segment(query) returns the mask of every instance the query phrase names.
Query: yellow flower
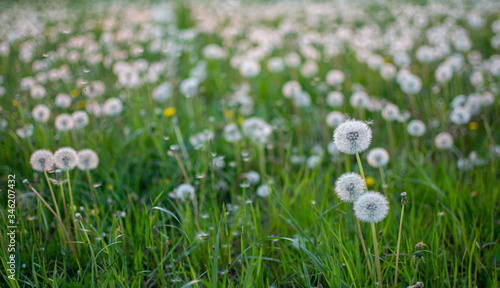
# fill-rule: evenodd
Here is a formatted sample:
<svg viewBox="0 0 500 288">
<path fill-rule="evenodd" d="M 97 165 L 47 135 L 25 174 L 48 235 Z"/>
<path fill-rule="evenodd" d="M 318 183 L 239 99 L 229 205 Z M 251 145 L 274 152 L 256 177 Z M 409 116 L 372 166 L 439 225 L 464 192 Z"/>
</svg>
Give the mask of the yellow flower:
<svg viewBox="0 0 500 288">
<path fill-rule="evenodd" d="M 478 126 L 477 122 L 470 122 L 469 125 L 469 129 L 472 130 L 477 130 Z"/>
<path fill-rule="evenodd" d="M 72 97 L 77 97 L 80 93 L 78 90 L 74 89 L 70 91 L 70 93 Z"/>
<path fill-rule="evenodd" d="M 237 119 L 237 124 L 240 125 L 244 122 L 244 118 L 240 117 Z"/>
<path fill-rule="evenodd" d="M 111 184 L 109 184 L 108 187 L 109 190 L 113 190 L 113 185 Z"/>
<path fill-rule="evenodd" d="M 14 100 L 13 99 L 12 104 L 14 107 L 19 107 L 20 104 L 18 100 Z"/>
<path fill-rule="evenodd" d="M 372 187 L 374 184 L 374 179 L 371 177 L 366 177 L 366 183 L 368 187 Z"/>
<path fill-rule="evenodd" d="M 166 117 L 171 117 L 176 114 L 176 109 L 173 107 L 169 107 L 165 109 L 164 108 L 163 115 Z"/>
<path fill-rule="evenodd" d="M 224 112 L 224 116 L 229 119 L 230 119 L 234 116 L 234 112 L 230 110 L 228 110 Z"/>
<path fill-rule="evenodd" d="M 86 104 L 85 101 L 79 101 L 78 104 L 78 108 L 81 109 L 85 108 Z"/>
</svg>

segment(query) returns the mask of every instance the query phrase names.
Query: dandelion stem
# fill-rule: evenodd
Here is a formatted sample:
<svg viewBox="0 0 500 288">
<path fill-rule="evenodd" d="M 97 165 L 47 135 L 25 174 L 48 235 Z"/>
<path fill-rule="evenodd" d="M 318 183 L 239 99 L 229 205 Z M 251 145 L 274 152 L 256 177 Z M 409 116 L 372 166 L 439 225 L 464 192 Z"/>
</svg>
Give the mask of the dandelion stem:
<svg viewBox="0 0 500 288">
<path fill-rule="evenodd" d="M 371 266 L 367 251 L 366 246 L 364 242 L 364 238 L 363 238 L 359 221 L 360 220 L 356 217 L 357 224 L 358 228 L 359 235 L 362 245 L 365 256 L 366 257 L 369 270 L 370 274 L 370 277 L 373 277 L 372 267 Z M 367 188 L 366 181 L 363 169 L 359 155 L 359 153 L 356 153 L 356 157 L 360 172 L 360 173 L 362 177 L 365 182 L 365 189 L 367 192 Z"/>
<path fill-rule="evenodd" d="M 399 229 L 397 245 L 396 256 L 395 279 L 394 277 L 394 288 L 396 287 L 397 283 L 399 259 L 399 255 L 401 238 L 401 234 L 403 222 L 404 212 L 405 205 L 403 203 L 402 208 L 401 217 L 400 221 L 400 225 Z"/>
<path fill-rule="evenodd" d="M 65 215 L 67 225 L 69 230 L 71 229 L 70 226 L 69 217 L 67 209 L 67 205 L 65 199 L 63 185 L 63 183 L 59 183 L 60 187 L 61 195 L 62 198 Z M 72 233 L 69 233 L 70 239 L 70 241 L 73 241 Z"/>
<path fill-rule="evenodd" d="M 356 153 L 356 157 L 360 172 L 361 175 L 363 179 L 363 181 L 364 179 L 366 184 L 366 181 L 362 165 L 359 155 L 359 153 Z"/>
<path fill-rule="evenodd" d="M 191 165 L 189 159 L 189 158 L 185 144 L 179 127 L 177 121 L 173 121 L 174 125 L 174 130 L 179 143 L 180 147 L 188 169 L 191 170 Z"/>
<path fill-rule="evenodd" d="M 266 179 L 266 167 L 265 150 L 264 145 L 259 145 L 259 160 L 260 168 L 262 176 L 262 179 Z"/>
<path fill-rule="evenodd" d="M 71 217 L 74 223 L 75 219 L 75 214 L 73 212 L 74 205 L 72 193 L 70 178 L 69 174 L 69 170 L 66 170 L 66 174 L 68 183 L 69 194 L 70 200 L 70 209 Z M 76 238 L 76 233 L 75 236 Z"/>
<path fill-rule="evenodd" d="M 383 283 L 381 269 L 380 261 L 379 256 L 378 245 L 375 224 L 374 222 L 370 222 L 372 232 L 373 240 L 375 255 L 375 262 L 377 271 L 378 279 L 378 285 L 379 287 L 383 287 Z"/>
<path fill-rule="evenodd" d="M 95 195 L 94 188 L 92 183 L 90 174 L 89 170 L 86 171 L 87 177 L 87 178 L 90 190 L 91 190 L 92 200 L 94 208 L 95 210 L 97 207 L 96 197 Z"/>
<path fill-rule="evenodd" d="M 379 170 L 381 175 L 382 183 L 382 187 L 384 191 L 385 196 L 388 197 L 388 195 L 387 190 L 388 186 L 385 180 L 385 174 L 383 170 L 382 166 L 379 166 Z"/>
<path fill-rule="evenodd" d="M 35 194 L 42 202 L 47 208 L 54 216 L 58 222 L 65 236 L 67 241 L 70 242 L 74 255 L 78 262 L 78 255 L 76 254 L 76 250 L 73 243 L 72 243 L 68 234 L 61 219 L 56 213 L 50 206 L 34 188 L 31 184 L 32 183 L 27 183 L 29 189 L 35 193 Z"/>
<path fill-rule="evenodd" d="M 92 272 L 92 277 L 91 275 L 92 282 L 91 287 L 95 287 L 94 285 L 95 281 L 94 280 L 98 273 L 97 270 L 96 260 L 95 257 L 91 242 L 87 234 L 87 231 L 84 226 L 82 222 L 79 220 L 82 230 L 89 245 L 92 258 L 93 265 Z M 95 270 L 95 274 L 94 272 Z"/>
<path fill-rule="evenodd" d="M 356 216 L 356 219 L 359 235 L 361 242 L 364 254 L 365 254 L 365 257 L 367 260 L 368 269 L 370 274 L 370 277 L 373 277 L 372 267 L 369 259 L 368 254 L 364 240 L 361 229 L 359 220 Z"/>
<path fill-rule="evenodd" d="M 49 188 L 49 189 L 51 193 L 52 199 L 54 203 L 56 212 L 58 217 L 61 218 L 60 212 L 58 206 L 52 186 L 50 180 L 46 171 L 44 171 L 44 174 L 46 178 Z"/>
</svg>

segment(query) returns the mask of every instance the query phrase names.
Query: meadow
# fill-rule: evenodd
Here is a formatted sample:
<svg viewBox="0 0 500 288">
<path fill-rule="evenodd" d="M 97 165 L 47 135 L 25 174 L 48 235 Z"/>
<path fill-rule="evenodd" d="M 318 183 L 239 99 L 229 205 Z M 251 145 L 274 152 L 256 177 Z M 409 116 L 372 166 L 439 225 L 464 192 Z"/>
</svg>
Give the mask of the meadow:
<svg viewBox="0 0 500 288">
<path fill-rule="evenodd" d="M 291 1 L 262 2 L 198 1 L 94 1 L 0 2 L 0 241 L 0 287 L 7 287 L 361 287 L 500 287 L 500 176 L 500 3 L 496 1 Z"/>
</svg>

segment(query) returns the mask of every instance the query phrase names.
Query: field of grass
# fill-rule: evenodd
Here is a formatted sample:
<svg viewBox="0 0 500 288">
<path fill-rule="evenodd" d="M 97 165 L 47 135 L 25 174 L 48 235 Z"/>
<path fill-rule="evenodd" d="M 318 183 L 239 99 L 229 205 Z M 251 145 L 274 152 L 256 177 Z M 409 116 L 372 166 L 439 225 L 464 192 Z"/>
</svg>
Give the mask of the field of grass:
<svg viewBox="0 0 500 288">
<path fill-rule="evenodd" d="M 431 287 L 500 287 L 500 176 L 500 5 L 494 1 L 409 4 L 375 1 L 241 3 L 237 1 L 149 2 L 111 2 L 67 3 L 55 1 L 42 4 L 0 2 L 0 264 L 0 287 Z M 361 174 L 367 190 L 379 191 L 388 200 L 388 214 L 379 223 L 358 222 L 351 203 L 342 202 L 336 194 L 336 180 L 347 171 Z M 334 130 L 350 119 L 365 121 L 373 133 L 368 149 L 350 156 L 333 138 Z M 80 157 L 57 160 L 59 148 L 93 149 L 100 160 L 94 170 Z M 33 153 L 43 148 L 55 153 L 56 166 L 39 169 Z M 374 148 L 386 149 L 389 163 L 369 163 L 368 154 Z"/>
</svg>

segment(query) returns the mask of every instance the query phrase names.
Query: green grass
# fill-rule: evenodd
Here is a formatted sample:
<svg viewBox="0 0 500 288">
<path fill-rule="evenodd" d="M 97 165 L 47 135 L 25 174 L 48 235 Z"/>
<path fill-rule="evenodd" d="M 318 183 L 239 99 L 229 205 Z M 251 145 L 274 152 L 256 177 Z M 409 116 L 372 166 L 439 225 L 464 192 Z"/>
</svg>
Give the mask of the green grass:
<svg viewBox="0 0 500 288">
<path fill-rule="evenodd" d="M 2 287 L 319 287 L 373 287 L 374 279 L 368 274 L 367 261 L 376 269 L 369 223 L 360 223 L 370 256 L 367 260 L 361 248 L 351 204 L 341 203 L 334 193 L 334 181 L 345 171 L 359 172 L 355 156 L 332 160 L 326 151 L 319 166 L 311 169 L 305 164 L 292 164 L 291 155 L 310 156 L 312 147 L 318 144 L 324 147 L 332 140 L 333 130 L 325 125 L 324 118 L 331 109 L 324 104 L 325 95 L 314 81 L 304 78 L 294 68 L 274 75 L 262 65 L 262 74 L 249 81 L 255 103 L 253 115 L 271 122 L 274 118 L 281 121 L 273 133 L 270 147 L 264 147 L 265 159 L 259 153 L 261 148 L 247 139 L 241 141 L 238 148 L 223 139 L 222 130 L 225 125 L 246 117 L 220 100 L 233 90 L 232 85 L 246 81 L 229 66 L 229 60 L 208 61 L 208 78 L 202 84 L 203 92 L 191 99 L 186 99 L 175 88 L 174 96 L 162 105 L 154 103 L 149 94 L 157 85 L 148 84 L 136 89 L 116 89 L 116 76 L 101 64 L 90 67 L 89 75 L 82 72 L 83 62 L 68 65 L 76 78 L 83 77 L 87 81 L 101 80 L 107 84 L 105 98 L 124 94 L 124 109 L 120 117 L 90 117 L 90 124 L 82 130 L 58 133 L 53 126 L 54 117 L 64 111 L 51 103 L 57 93 L 79 91 L 69 111 L 78 110 L 77 103 L 87 101 L 73 82 L 46 85 L 48 97 L 36 101 L 19 88 L 19 80 L 33 73 L 31 65 L 19 62 L 16 43 L 11 47 L 12 55 L 0 59 L 0 74 L 4 75 L 7 94 L 1 99 L 0 117 L 8 121 L 8 128 L 0 133 L 1 202 L 7 204 L 7 175 L 16 175 L 17 209 L 17 282 L 3 280 Z M 425 93 L 416 98 L 417 106 L 412 106 L 396 82 L 384 82 L 380 75 L 357 61 L 352 50 L 319 64 L 322 77 L 332 68 L 351 72 L 341 90 L 345 96 L 345 105 L 338 109 L 353 118 L 371 120 L 374 138 L 370 148 L 383 147 L 389 151 L 391 159 L 385 171 L 390 211 L 386 219 L 376 225 L 385 287 L 393 287 L 396 249 L 401 214 L 400 193 L 406 190 L 409 203 L 402 226 L 398 287 L 408 287 L 420 280 L 427 287 L 498 287 L 499 273 L 499 158 L 490 152 L 491 138 L 500 142 L 499 100 L 473 118 L 478 128 L 458 127 L 446 122 L 451 97 L 475 91 L 467 79 L 468 71 L 453 77 L 446 92 L 428 94 L 436 64 L 415 64 L 414 70 L 423 80 Z M 90 172 L 97 196 L 95 208 L 86 174 L 78 169 L 69 172 L 75 205 L 83 220 L 70 224 L 78 257 L 67 247 L 54 217 L 21 181 L 26 178 L 53 208 L 48 184 L 43 174 L 34 172 L 29 163 L 30 154 L 37 149 L 55 150 L 65 146 L 94 149 L 100 157 L 99 168 Z M 427 126 L 426 135 L 414 139 L 406 133 L 406 123 L 393 122 L 391 131 L 379 112 L 357 111 L 349 105 L 348 98 L 352 93 L 352 83 L 361 83 L 368 92 L 410 111 L 413 118 L 422 120 L 439 119 L 437 127 Z M 199 214 L 196 218 L 192 201 L 182 202 L 167 195 L 186 180 L 176 158 L 169 153 L 171 145 L 181 145 L 172 118 L 155 113 L 155 108 L 175 107 L 182 139 L 187 147 L 188 160 L 179 154 L 190 182 L 195 186 Z M 443 130 L 456 134 L 455 144 L 466 157 L 473 149 L 488 162 L 469 171 L 459 170 L 455 153 L 435 149 L 434 136 Z M 282 83 L 296 78 L 311 95 L 314 104 L 307 108 L 297 108 L 281 94 Z M 268 198 L 257 197 L 256 186 L 247 187 L 238 171 L 261 171 L 262 159 L 272 191 Z M 193 65 L 186 51 L 178 57 L 173 78 L 160 78 L 176 83 L 187 77 Z M 1 275 L 6 277 L 7 207 L 1 204 Z M 51 107 L 51 119 L 45 124 L 31 121 L 31 109 L 40 102 Z M 216 136 L 199 151 L 189 144 L 189 136 L 210 129 Z M 361 159 L 366 177 L 375 180 L 369 190 L 383 191 L 379 170 L 368 166 L 364 152 Z M 207 43 L 222 41 L 218 35 L 200 33 L 191 44 L 196 56 Z M 182 29 L 193 25 L 189 6 L 179 6 L 173 11 L 182 17 L 177 23 Z M 33 137 L 20 139 L 14 130 L 27 122 L 35 125 Z M 97 16 L 87 9 L 75 22 L 73 33 L 82 33 L 84 20 Z M 211 165 L 214 155 L 225 157 L 226 167 L 218 170 Z M 229 167 L 228 162 L 243 158 L 237 152 L 246 151 L 250 156 L 237 167 Z M 58 43 L 39 45 L 37 55 L 56 49 Z M 491 33 L 485 27 L 476 43 L 487 43 Z M 273 55 L 280 56 L 297 47 L 290 45 L 273 51 Z M 444 98 L 445 107 L 440 111 L 429 97 Z M 146 52 L 141 57 L 153 62 L 164 55 Z M 53 185 L 61 213 L 65 222 L 59 187 Z M 490 48 L 474 47 L 492 54 Z M 96 28 L 91 32 L 100 35 L 103 30 Z M 492 135 L 488 135 L 485 123 L 491 127 Z M 492 79 L 489 85 L 499 84 L 498 79 Z M 389 143 L 391 136 L 395 140 L 393 148 Z M 65 63 L 59 59 L 56 68 Z"/>
</svg>

